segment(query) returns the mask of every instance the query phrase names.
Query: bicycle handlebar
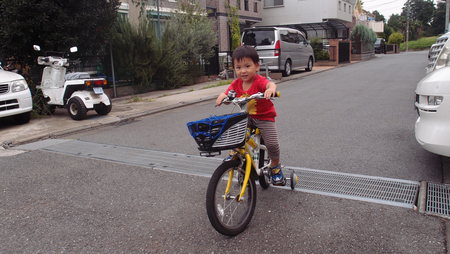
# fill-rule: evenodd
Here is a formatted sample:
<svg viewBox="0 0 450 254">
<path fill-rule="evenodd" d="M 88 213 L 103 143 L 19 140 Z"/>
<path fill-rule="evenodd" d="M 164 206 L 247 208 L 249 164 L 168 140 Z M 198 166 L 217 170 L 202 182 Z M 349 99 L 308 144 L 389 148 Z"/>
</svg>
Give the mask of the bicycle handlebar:
<svg viewBox="0 0 450 254">
<path fill-rule="evenodd" d="M 240 98 L 236 98 L 230 99 L 230 96 L 225 98 L 224 98 L 223 102 L 228 102 L 239 105 L 243 105 L 247 103 L 249 101 L 253 99 L 264 99 L 264 93 L 263 93 L 260 92 L 256 93 L 247 97 Z M 271 97 L 280 97 L 280 92 L 278 91 L 276 91 L 274 95 Z M 230 92 L 232 92 L 231 90 Z"/>
</svg>

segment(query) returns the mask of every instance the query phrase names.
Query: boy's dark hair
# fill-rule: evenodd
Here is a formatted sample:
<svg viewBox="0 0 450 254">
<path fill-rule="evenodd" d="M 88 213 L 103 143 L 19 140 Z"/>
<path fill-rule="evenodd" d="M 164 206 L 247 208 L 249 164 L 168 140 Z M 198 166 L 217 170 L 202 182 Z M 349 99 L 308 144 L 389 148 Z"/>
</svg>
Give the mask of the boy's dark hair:
<svg viewBox="0 0 450 254">
<path fill-rule="evenodd" d="M 239 61 L 246 57 L 251 58 L 252 60 L 255 64 L 259 64 L 259 56 L 257 52 L 254 47 L 246 45 L 238 47 L 234 50 L 232 55 L 232 59 L 233 65 L 236 60 Z"/>
</svg>

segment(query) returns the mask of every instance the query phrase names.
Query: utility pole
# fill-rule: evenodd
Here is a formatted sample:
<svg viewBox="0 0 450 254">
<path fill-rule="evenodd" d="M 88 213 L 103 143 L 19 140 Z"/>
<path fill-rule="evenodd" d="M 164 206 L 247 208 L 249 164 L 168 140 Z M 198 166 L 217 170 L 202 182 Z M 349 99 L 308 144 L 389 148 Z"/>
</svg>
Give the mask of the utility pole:
<svg viewBox="0 0 450 254">
<path fill-rule="evenodd" d="M 450 13 L 449 15 L 450 9 L 449 11 L 450 7 L 450 0 L 446 0 L 446 11 L 445 26 L 445 32 L 449 32 L 449 21 L 450 23 L 449 19 Z"/>
<path fill-rule="evenodd" d="M 160 16 L 160 0 L 157 0 L 157 27 L 158 37 L 161 38 L 161 31 Z"/>
<path fill-rule="evenodd" d="M 407 18 L 406 16 L 407 20 L 406 33 L 406 52 L 408 52 L 409 36 L 409 27 L 410 11 L 410 1 L 408 0 L 407 3 Z"/>
</svg>

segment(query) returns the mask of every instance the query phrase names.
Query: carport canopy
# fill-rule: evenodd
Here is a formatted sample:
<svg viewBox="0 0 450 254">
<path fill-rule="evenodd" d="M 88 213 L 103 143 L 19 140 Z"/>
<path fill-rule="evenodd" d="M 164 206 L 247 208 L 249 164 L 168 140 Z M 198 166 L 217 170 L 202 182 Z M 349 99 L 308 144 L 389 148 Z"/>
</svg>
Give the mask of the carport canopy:
<svg viewBox="0 0 450 254">
<path fill-rule="evenodd" d="M 324 39 L 348 39 L 349 35 L 349 28 L 344 22 L 334 19 L 326 20 L 322 22 L 314 23 L 293 24 L 289 25 L 283 25 L 281 26 L 294 28 L 304 32 L 308 38 L 313 37 L 320 37 Z"/>
</svg>

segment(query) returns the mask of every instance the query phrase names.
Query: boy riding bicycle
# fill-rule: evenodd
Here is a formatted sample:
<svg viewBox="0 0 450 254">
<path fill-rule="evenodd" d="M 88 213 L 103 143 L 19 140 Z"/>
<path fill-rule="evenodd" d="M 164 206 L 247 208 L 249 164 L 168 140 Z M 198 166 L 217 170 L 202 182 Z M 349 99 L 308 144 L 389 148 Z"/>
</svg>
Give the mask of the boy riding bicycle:
<svg viewBox="0 0 450 254">
<path fill-rule="evenodd" d="M 272 82 L 265 78 L 257 74 L 260 68 L 259 61 L 259 57 L 255 49 L 250 46 L 241 46 L 234 50 L 232 57 L 233 66 L 238 78 L 232 82 L 225 92 L 221 93 L 216 100 L 216 106 L 220 106 L 230 90 L 236 91 L 236 97 L 247 97 L 253 94 L 260 92 L 264 93 L 265 100 L 253 100 L 248 103 L 248 110 L 251 122 L 261 130 L 261 134 L 267 148 L 269 157 L 271 161 L 272 184 L 277 185 L 286 185 L 286 179 L 281 171 L 280 156 L 280 152 L 277 132 L 275 123 L 276 111 L 274 106 L 270 98 L 275 95 L 277 86 Z"/>
</svg>

